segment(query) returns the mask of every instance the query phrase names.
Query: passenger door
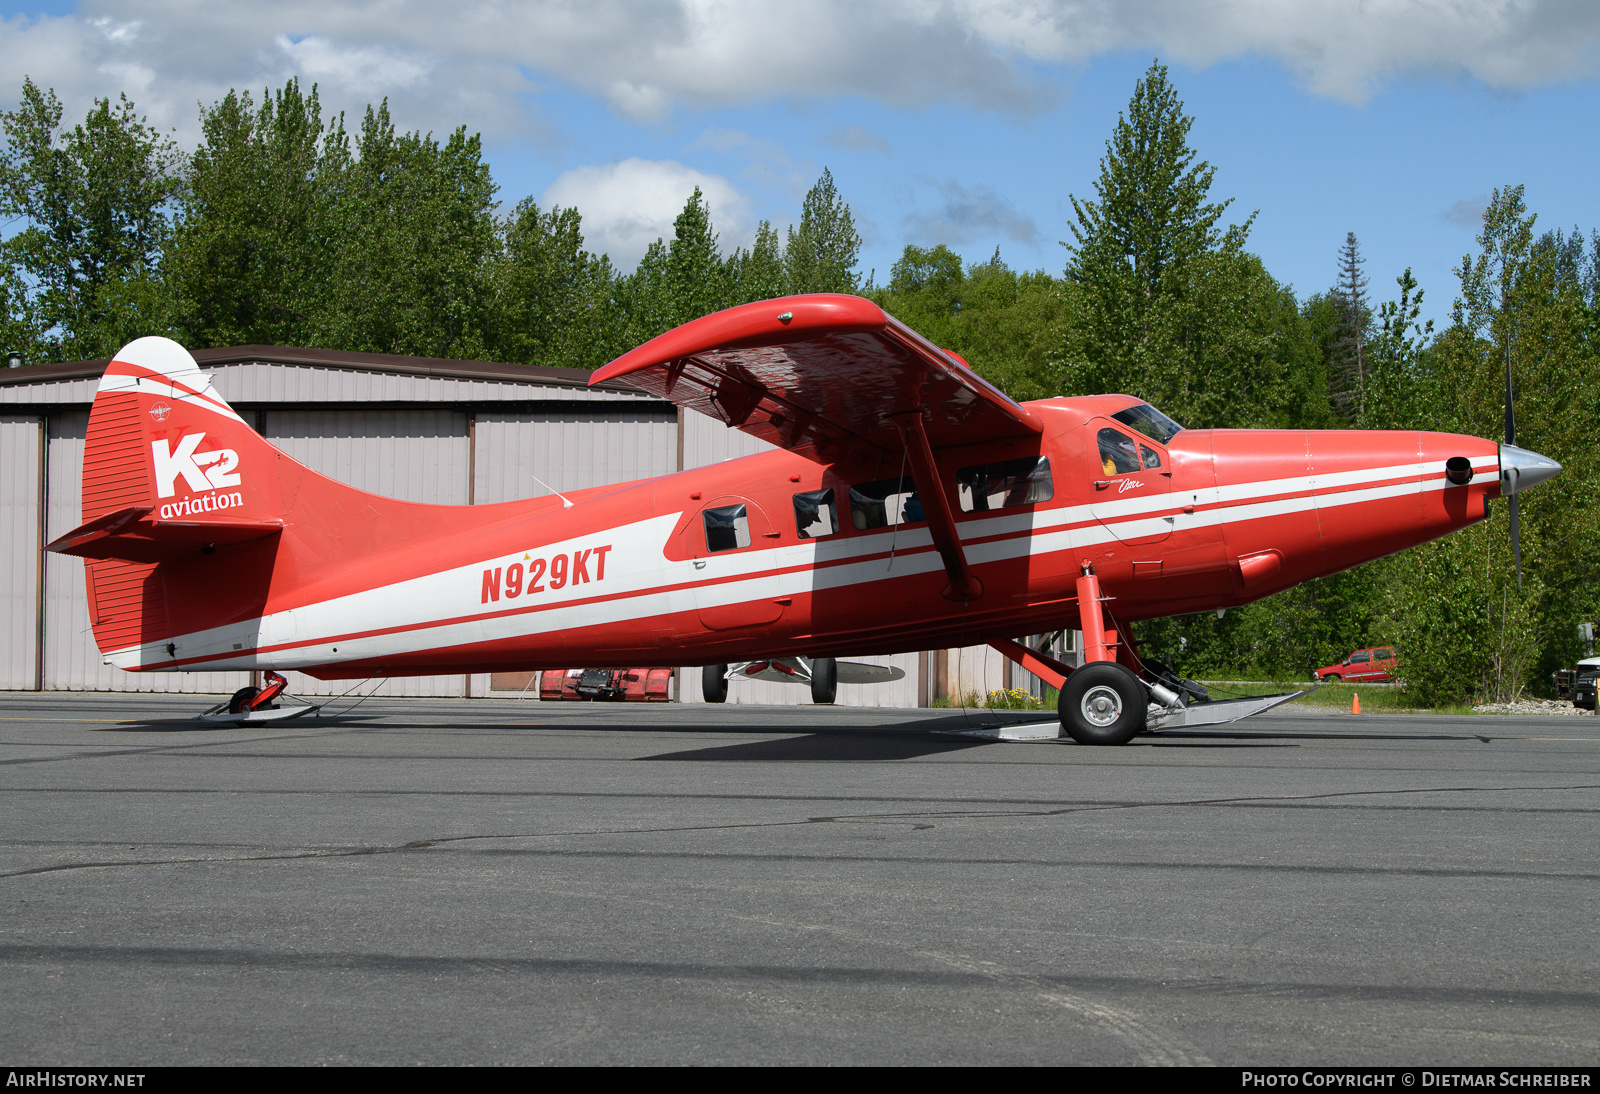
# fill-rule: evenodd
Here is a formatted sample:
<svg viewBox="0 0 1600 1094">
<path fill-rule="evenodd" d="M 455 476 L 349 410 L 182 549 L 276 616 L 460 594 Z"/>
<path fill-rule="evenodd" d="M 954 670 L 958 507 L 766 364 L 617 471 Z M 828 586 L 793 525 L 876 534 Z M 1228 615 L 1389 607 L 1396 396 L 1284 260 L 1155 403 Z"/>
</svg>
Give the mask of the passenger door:
<svg viewBox="0 0 1600 1094">
<path fill-rule="evenodd" d="M 776 587 L 776 578 L 761 576 L 761 572 L 777 564 L 774 549 L 782 536 L 763 509 L 751 500 L 739 496 L 722 496 L 705 503 L 696 526 L 688 529 L 695 571 L 695 602 L 701 625 L 716 631 L 780 624 L 791 600 Z"/>
</svg>

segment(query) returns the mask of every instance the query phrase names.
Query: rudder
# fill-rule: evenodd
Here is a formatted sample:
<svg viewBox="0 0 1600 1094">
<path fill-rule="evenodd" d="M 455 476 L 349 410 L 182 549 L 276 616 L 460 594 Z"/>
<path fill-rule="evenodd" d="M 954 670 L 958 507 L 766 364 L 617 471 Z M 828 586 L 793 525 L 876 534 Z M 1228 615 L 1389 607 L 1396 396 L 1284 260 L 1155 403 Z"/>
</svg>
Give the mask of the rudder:
<svg viewBox="0 0 1600 1094">
<path fill-rule="evenodd" d="M 168 562 L 214 556 L 219 545 L 243 549 L 275 535 L 284 525 L 278 478 L 286 464 L 300 468 L 254 432 L 224 400 L 185 349 L 170 339 L 146 336 L 119 350 L 101 378 L 87 426 L 82 487 L 82 525 L 50 545 L 49 550 L 85 557 L 91 621 L 97 645 L 103 654 L 156 646 L 134 658 L 140 665 L 163 660 L 158 649 L 177 630 L 189 629 L 193 621 L 173 619 L 160 566 Z M 254 571 L 262 597 L 271 568 L 271 552 L 255 549 L 250 560 L 236 556 L 234 582 Z M 219 589 L 218 601 L 233 599 L 234 589 Z M 247 605 L 221 613 L 233 617 Z"/>
</svg>

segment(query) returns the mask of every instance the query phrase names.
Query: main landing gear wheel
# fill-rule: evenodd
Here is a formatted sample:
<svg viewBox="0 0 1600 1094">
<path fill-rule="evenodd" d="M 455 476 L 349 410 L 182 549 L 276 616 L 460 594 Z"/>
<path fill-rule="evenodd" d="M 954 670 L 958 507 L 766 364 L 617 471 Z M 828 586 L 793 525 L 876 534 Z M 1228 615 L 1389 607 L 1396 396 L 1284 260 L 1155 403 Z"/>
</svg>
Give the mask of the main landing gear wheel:
<svg viewBox="0 0 1600 1094">
<path fill-rule="evenodd" d="M 1064 731 L 1079 744 L 1106 745 L 1122 745 L 1144 729 L 1146 724 L 1148 698 L 1145 688 L 1130 670 L 1114 662 L 1091 662 L 1076 670 L 1068 677 L 1060 694 L 1058 709 Z"/>
<path fill-rule="evenodd" d="M 835 702 L 837 690 L 837 662 L 835 658 L 815 658 L 811 664 L 811 694 L 814 705 L 831 705 Z"/>
<path fill-rule="evenodd" d="M 728 693 L 727 664 L 716 664 L 702 667 L 702 689 L 704 700 L 709 703 L 725 703 Z"/>
<path fill-rule="evenodd" d="M 259 692 L 258 688 L 250 686 L 238 690 L 229 701 L 227 708 L 228 712 L 234 714 L 240 714 L 249 710 L 251 702 Z"/>
</svg>

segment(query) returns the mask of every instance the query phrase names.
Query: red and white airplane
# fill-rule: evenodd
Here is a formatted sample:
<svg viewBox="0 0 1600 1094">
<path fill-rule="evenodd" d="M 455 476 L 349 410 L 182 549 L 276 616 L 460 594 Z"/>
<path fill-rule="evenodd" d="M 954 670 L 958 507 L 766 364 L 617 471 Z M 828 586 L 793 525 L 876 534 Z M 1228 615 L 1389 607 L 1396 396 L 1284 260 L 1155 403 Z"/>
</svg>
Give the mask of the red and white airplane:
<svg viewBox="0 0 1600 1094">
<path fill-rule="evenodd" d="M 779 450 L 662 477 L 515 502 L 467 507 L 411 503 L 365 493 L 322 476 L 275 449 L 240 420 L 183 348 L 166 338 L 139 338 L 118 353 L 103 375 L 88 423 L 81 526 L 49 547 L 86 558 L 95 639 L 107 662 L 129 671 L 273 669 L 272 685 L 218 713 L 237 722 L 300 712 L 271 704 L 286 668 L 330 680 L 567 665 L 703 664 L 712 700 L 730 662 L 769 662 L 761 671 L 809 679 L 826 694 L 840 654 L 884 654 L 985 642 L 1060 689 L 1061 727 L 1080 743 L 1122 743 L 1145 728 L 1232 720 L 1261 706 L 1190 702 L 1182 683 L 1141 660 L 1127 627 L 1137 619 L 1230 608 L 1450 533 L 1486 517 L 1488 501 L 1548 479 L 1560 466 L 1532 452 L 1474 437 L 1426 432 L 1184 429 L 1148 404 L 1121 394 L 1018 403 L 864 298 L 815 294 L 743 305 L 677 327 L 596 371 L 591 382 L 620 380 L 773 443 Z M 1086 663 L 1075 671 L 1010 639 L 1070 627 L 1082 629 Z"/>
</svg>

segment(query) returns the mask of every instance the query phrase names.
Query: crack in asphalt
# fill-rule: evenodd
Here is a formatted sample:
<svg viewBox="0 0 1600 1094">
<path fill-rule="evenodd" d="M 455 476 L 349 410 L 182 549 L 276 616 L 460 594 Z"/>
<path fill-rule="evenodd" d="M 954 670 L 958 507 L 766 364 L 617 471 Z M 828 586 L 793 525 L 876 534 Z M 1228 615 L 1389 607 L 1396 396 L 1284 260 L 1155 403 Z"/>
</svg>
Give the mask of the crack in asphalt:
<svg viewBox="0 0 1600 1094">
<path fill-rule="evenodd" d="M 64 863 L 0 873 L 0 879 L 79 870 L 143 866 L 195 865 L 349 858 L 402 853 L 471 842 L 622 835 L 641 835 L 766 829 L 837 823 L 908 822 L 942 818 L 968 820 L 1047 818 L 1067 815 L 1155 808 L 1189 808 L 1328 800 L 1339 798 L 1424 794 L 1554 792 L 1600 789 L 1600 783 L 1562 786 L 1446 787 L 1337 791 L 1306 795 L 1268 795 L 1073 806 L 1042 810 L 944 810 L 816 816 L 793 820 L 521 833 L 504 833 L 435 837 L 397 844 L 230 857 L 175 858 Z"/>
</svg>

